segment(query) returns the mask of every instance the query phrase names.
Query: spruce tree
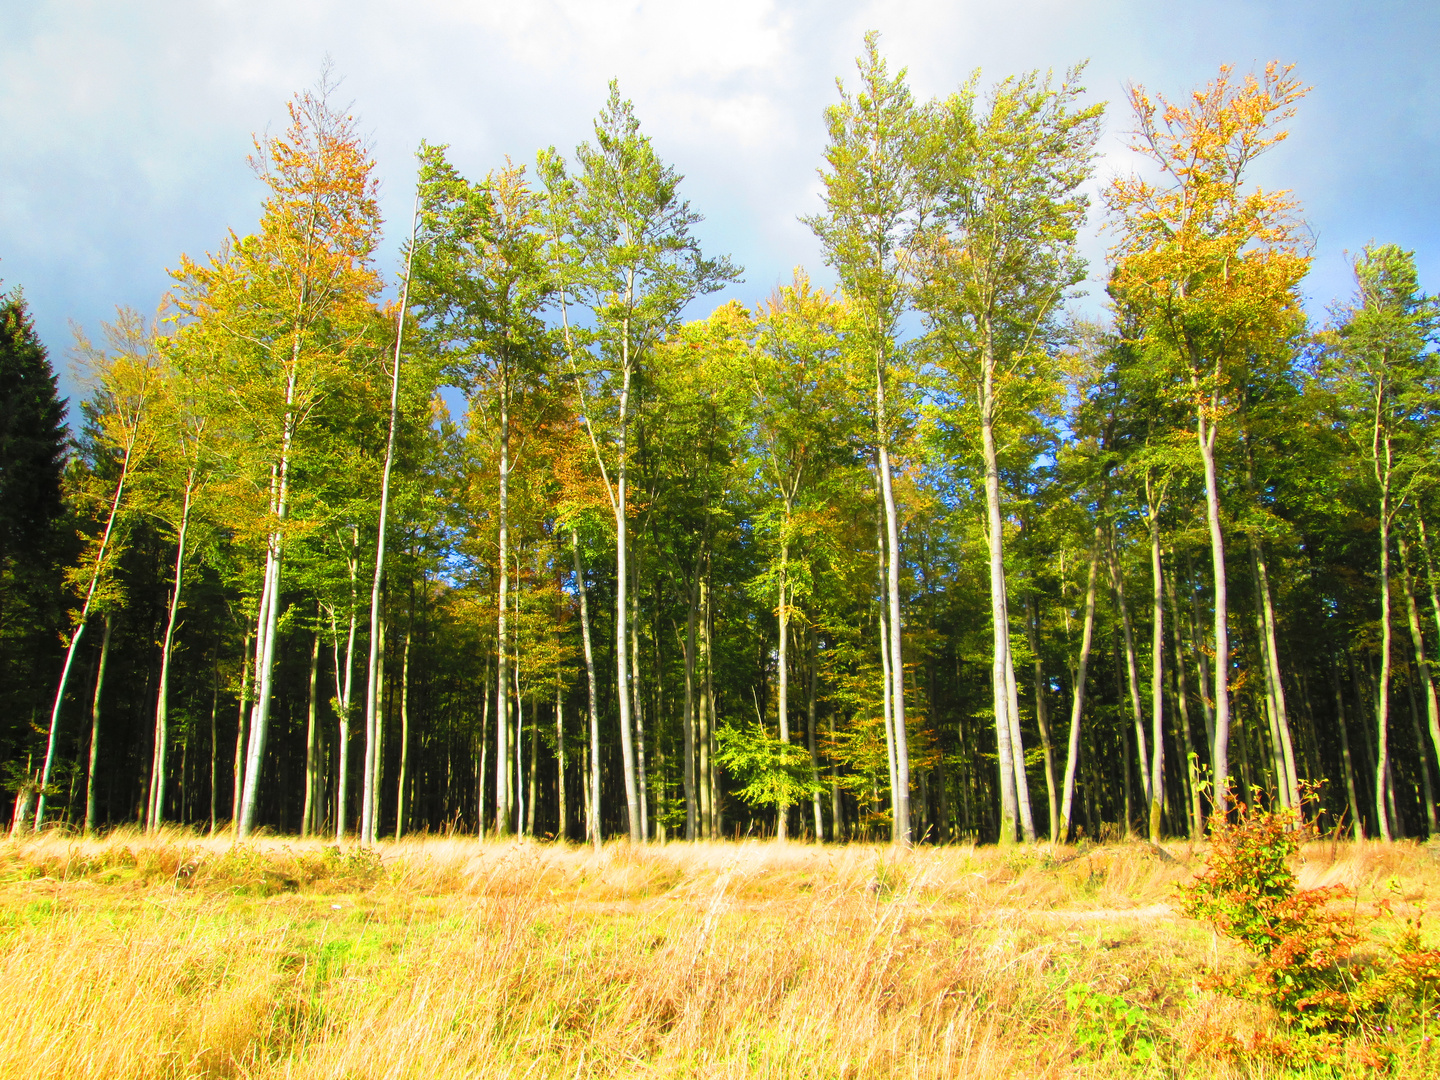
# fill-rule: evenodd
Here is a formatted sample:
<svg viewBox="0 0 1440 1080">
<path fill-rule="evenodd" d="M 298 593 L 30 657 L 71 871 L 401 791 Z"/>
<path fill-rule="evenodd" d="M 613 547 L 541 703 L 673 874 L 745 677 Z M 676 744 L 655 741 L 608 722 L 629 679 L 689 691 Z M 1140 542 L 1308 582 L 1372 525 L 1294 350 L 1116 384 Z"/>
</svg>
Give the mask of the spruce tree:
<svg viewBox="0 0 1440 1080">
<path fill-rule="evenodd" d="M 53 649 L 53 612 L 59 594 L 62 532 L 58 526 L 64 509 L 60 483 L 66 460 L 65 401 L 58 395 L 56 378 L 20 289 L 0 294 L 0 709 L 15 727 L 0 734 L 7 744 L 20 732 L 36 703 L 35 688 L 50 681 L 39 673 Z M 7 746 L 5 756 L 15 760 L 17 747 Z"/>
</svg>

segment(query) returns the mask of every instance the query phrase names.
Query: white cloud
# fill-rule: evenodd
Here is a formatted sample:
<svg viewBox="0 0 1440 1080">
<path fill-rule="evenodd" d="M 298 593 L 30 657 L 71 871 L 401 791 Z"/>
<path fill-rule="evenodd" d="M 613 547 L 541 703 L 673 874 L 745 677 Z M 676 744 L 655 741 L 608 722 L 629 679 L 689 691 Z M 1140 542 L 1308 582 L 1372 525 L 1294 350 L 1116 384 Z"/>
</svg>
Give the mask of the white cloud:
<svg viewBox="0 0 1440 1080">
<path fill-rule="evenodd" d="M 746 264 L 748 283 L 735 294 L 757 299 L 801 261 L 825 279 L 814 240 L 795 217 L 818 208 L 823 107 L 835 98 L 834 77 L 851 78 L 864 31 L 877 28 L 893 68 L 907 67 L 917 95 L 946 94 L 980 66 L 986 79 L 1033 67 L 1061 69 L 1090 56 L 1086 80 L 1094 97 L 1112 101 L 1099 175 L 1129 170 L 1122 93 L 1128 79 L 1179 94 L 1229 60 L 1243 68 L 1273 56 L 1296 60 L 1317 91 L 1302 107 L 1292 140 L 1263 163 L 1264 182 L 1292 186 L 1312 212 L 1328 268 L 1314 290 L 1323 297 L 1345 289 L 1343 261 L 1328 252 L 1390 237 L 1420 249 L 1422 274 L 1434 290 L 1440 233 L 1432 212 L 1440 167 L 1440 133 L 1431 104 L 1440 87 L 1425 44 L 1440 37 L 1440 18 L 1432 5 L 1355 13 L 1339 2 L 1221 0 L 1202 9 L 1129 0 L 754 0 L 643 2 L 608 0 L 357 0 L 41 1 L 0 7 L 0 278 L 26 284 L 47 341 L 63 350 L 67 317 L 91 326 L 118 301 L 149 308 L 167 284 L 164 268 L 253 225 L 261 193 L 245 164 L 251 133 L 283 127 L 288 96 L 314 80 L 324 55 L 331 55 L 374 145 L 388 214 L 396 222 L 408 212 L 415 148 L 421 138 L 450 143 L 456 164 L 473 175 L 552 143 L 566 153 L 587 136 L 610 77 L 617 77 L 660 153 L 686 175 L 686 195 L 706 218 L 703 239 Z M 1108 241 L 1092 232 L 1085 249 L 1098 262 Z"/>
</svg>

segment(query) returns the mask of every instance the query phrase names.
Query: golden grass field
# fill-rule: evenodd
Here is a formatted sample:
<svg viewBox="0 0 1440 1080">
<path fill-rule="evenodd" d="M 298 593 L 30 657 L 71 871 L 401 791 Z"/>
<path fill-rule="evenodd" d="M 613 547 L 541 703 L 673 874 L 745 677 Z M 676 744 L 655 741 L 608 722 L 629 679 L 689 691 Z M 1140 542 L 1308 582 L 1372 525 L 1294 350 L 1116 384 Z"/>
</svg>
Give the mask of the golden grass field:
<svg viewBox="0 0 1440 1080">
<path fill-rule="evenodd" d="M 822 846 L 765 842 L 590 848 L 441 837 L 380 844 L 373 852 L 276 837 L 235 846 L 226 838 L 171 832 L 86 839 L 59 835 L 0 842 L 0 1078 L 137 1078 L 764 1077 L 1012 1077 L 1365 1075 L 1377 1045 L 1389 1052 L 1389 1076 L 1436 1078 L 1440 1062 L 1425 1033 L 1357 1035 L 1343 1064 L 1318 1073 L 1287 1042 L 1285 1025 L 1265 1006 L 1203 989 L 1207 974 L 1239 970 L 1247 961 L 1234 944 L 1176 913 L 1175 888 L 1203 865 L 1203 849 L 1183 843 L 1076 848 Z M 1301 887 L 1347 883 L 1362 914 L 1388 900 L 1376 933 L 1440 893 L 1440 856 L 1432 846 L 1312 843 L 1302 851 Z"/>
</svg>

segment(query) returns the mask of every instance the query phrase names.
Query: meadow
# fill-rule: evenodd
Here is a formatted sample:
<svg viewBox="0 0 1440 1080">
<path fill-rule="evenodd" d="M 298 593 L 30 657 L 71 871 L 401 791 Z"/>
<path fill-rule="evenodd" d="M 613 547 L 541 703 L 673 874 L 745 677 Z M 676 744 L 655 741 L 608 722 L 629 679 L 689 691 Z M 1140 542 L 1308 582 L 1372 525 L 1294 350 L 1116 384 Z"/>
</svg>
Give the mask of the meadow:
<svg viewBox="0 0 1440 1080">
<path fill-rule="evenodd" d="M 52 833 L 0 843 L 0 1077 L 148 1078 L 755 1077 L 1437 1076 L 1440 1060 L 1426 1030 L 1354 1030 L 1337 1058 L 1318 1066 L 1270 1006 L 1212 988 L 1251 962 L 1233 942 L 1178 912 L 1177 887 L 1203 866 L 1204 846 L 1185 843 L 1026 848 L 838 846 L 767 842 L 585 847 L 453 837 L 417 838 L 360 849 L 270 836 L 245 842 L 171 831 L 86 838 Z M 1297 870 L 1302 888 L 1345 884 L 1375 948 L 1440 891 L 1440 852 L 1435 845 L 1315 842 L 1301 848 Z"/>
</svg>

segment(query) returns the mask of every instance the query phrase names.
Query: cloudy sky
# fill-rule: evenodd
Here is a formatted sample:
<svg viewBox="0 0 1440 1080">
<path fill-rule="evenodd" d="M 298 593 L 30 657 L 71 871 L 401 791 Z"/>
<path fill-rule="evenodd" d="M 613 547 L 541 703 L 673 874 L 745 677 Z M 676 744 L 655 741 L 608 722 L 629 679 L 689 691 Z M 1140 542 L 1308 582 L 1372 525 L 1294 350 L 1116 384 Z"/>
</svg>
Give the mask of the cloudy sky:
<svg viewBox="0 0 1440 1080">
<path fill-rule="evenodd" d="M 313 83 L 327 54 L 373 143 L 389 228 L 381 264 L 391 272 L 413 193 L 414 150 L 421 139 L 452 145 L 452 159 L 471 177 L 552 144 L 568 154 L 584 138 L 614 76 L 661 154 L 681 171 L 708 250 L 728 253 L 746 268 L 745 282 L 726 293 L 754 302 L 802 263 L 827 279 L 815 241 L 796 217 L 817 210 L 824 106 L 836 99 L 835 77 L 849 77 L 865 30 L 877 29 L 891 64 L 906 67 L 916 96 L 946 94 L 978 67 L 984 80 L 1034 68 L 1062 69 L 1088 59 L 1085 83 L 1092 98 L 1110 102 L 1097 179 L 1127 169 L 1125 86 L 1132 81 L 1174 96 L 1213 77 L 1223 62 L 1246 71 L 1278 58 L 1314 87 L 1293 123 L 1291 138 L 1256 167 L 1261 184 L 1294 189 L 1315 235 L 1315 266 L 1305 288 L 1314 314 L 1349 289 L 1347 255 L 1374 239 L 1415 249 L 1426 289 L 1440 291 L 1440 4 L 1395 0 L 1173 3 L 1168 0 L 736 0 L 645 2 L 602 0 L 132 0 L 0 0 L 0 280 L 23 287 L 58 370 L 65 371 L 71 320 L 91 332 L 121 304 L 153 311 L 182 252 L 198 256 L 255 224 L 263 191 L 245 163 L 253 133 L 282 130 L 289 95 Z M 1103 257 L 1107 241 L 1094 221 L 1086 243 L 1094 267 Z"/>
</svg>

